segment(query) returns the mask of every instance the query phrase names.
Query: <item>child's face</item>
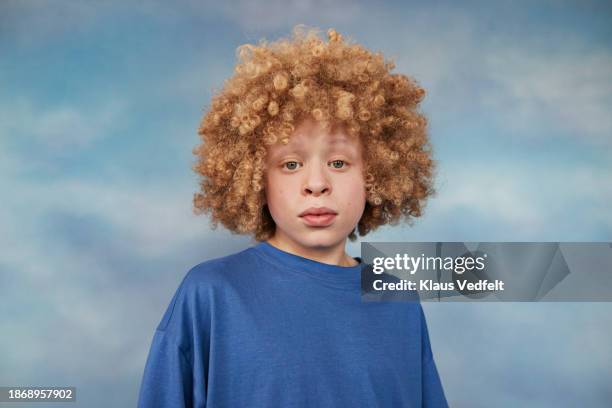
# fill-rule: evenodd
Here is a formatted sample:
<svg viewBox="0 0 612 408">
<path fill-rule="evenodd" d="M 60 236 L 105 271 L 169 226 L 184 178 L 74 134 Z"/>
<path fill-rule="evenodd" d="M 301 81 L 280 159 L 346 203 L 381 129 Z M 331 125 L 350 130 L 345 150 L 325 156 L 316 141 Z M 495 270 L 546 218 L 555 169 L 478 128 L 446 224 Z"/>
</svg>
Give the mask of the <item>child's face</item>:
<svg viewBox="0 0 612 408">
<path fill-rule="evenodd" d="M 304 249 L 323 249 L 346 244 L 345 240 L 361 218 L 365 207 L 366 194 L 363 175 L 363 161 L 359 137 L 352 138 L 341 130 L 328 133 L 315 121 L 309 118 L 298 126 L 287 145 L 277 144 L 269 147 L 266 162 L 266 186 L 265 191 L 268 208 L 276 225 L 275 239 L 289 246 Z M 302 216 L 303 212 L 313 208 L 327 207 L 336 215 Z"/>
</svg>

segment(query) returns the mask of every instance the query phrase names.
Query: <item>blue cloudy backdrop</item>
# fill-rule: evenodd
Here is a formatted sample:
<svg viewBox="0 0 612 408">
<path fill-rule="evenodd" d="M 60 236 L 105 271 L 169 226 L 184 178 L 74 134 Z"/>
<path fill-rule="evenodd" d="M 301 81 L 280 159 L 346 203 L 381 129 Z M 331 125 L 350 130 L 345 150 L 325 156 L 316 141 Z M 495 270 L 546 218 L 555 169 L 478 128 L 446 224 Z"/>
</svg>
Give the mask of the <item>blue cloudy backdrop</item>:
<svg viewBox="0 0 612 408">
<path fill-rule="evenodd" d="M 191 169 L 199 121 L 211 95 L 231 73 L 238 45 L 286 36 L 297 22 L 337 31 L 396 61 L 396 71 L 413 75 L 429 92 L 422 108 L 429 115 L 431 135 L 438 163 L 437 193 L 415 226 L 383 228 L 365 239 L 371 241 L 612 241 L 612 7 L 605 1 L 392 2 L 310 1 L 71 1 L 0 0 L 0 385 L 77 385 L 79 402 L 71 407 L 128 407 L 136 405 L 138 388 L 154 329 L 182 277 L 190 267 L 206 259 L 233 253 L 253 243 L 248 238 L 210 229 L 207 219 L 192 214 L 191 201 L 198 182 Z M 612 303 L 572 303 L 424 304 L 437 365 L 452 407 L 605 407 L 612 402 Z M 359 255 L 359 242 L 348 245 L 352 255 Z"/>
</svg>

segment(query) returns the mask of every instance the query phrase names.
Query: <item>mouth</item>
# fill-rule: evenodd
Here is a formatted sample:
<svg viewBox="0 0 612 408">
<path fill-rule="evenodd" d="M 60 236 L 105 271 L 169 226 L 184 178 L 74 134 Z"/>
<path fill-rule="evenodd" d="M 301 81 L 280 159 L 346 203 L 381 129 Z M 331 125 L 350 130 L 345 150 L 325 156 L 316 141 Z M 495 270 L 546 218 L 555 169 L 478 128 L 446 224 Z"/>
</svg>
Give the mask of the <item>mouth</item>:
<svg viewBox="0 0 612 408">
<path fill-rule="evenodd" d="M 321 214 L 306 214 L 300 217 L 306 225 L 316 227 L 324 227 L 328 226 L 332 224 L 337 214 L 331 213 L 325 213 Z"/>
</svg>

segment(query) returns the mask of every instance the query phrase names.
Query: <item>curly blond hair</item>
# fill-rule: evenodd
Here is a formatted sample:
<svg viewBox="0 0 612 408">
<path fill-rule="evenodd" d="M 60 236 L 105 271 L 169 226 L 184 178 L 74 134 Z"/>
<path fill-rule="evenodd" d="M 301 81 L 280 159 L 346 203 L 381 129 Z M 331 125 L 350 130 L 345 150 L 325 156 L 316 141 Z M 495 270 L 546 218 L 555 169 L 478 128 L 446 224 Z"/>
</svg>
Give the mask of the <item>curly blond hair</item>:
<svg viewBox="0 0 612 408">
<path fill-rule="evenodd" d="M 297 126 L 306 116 L 315 119 L 326 129 L 338 125 L 362 139 L 366 201 L 365 210 L 356 228 L 361 236 L 385 224 L 397 225 L 402 215 L 408 223 L 421 215 L 427 197 L 435 193 L 432 185 L 434 164 L 427 132 L 427 119 L 417 108 L 426 93 L 415 80 L 405 75 L 389 73 L 396 65 L 378 53 L 372 53 L 360 45 L 351 43 L 333 29 L 327 31 L 327 43 L 318 36 L 319 29 L 298 25 L 293 28 L 293 37 L 270 43 L 261 39 L 258 45 L 244 44 L 237 48 L 238 62 L 233 76 L 225 81 L 223 89 L 215 94 L 198 130 L 202 143 L 192 150 L 198 161 L 191 167 L 200 177 L 201 191 L 194 194 L 193 202 L 195 214 L 210 213 L 212 229 L 216 229 L 220 221 L 232 233 L 253 235 L 259 242 L 274 236 L 275 224 L 265 203 L 264 178 L 267 147 L 278 142 L 286 144 Z M 354 228 L 348 237 L 352 242 L 357 238 Z"/>
</svg>

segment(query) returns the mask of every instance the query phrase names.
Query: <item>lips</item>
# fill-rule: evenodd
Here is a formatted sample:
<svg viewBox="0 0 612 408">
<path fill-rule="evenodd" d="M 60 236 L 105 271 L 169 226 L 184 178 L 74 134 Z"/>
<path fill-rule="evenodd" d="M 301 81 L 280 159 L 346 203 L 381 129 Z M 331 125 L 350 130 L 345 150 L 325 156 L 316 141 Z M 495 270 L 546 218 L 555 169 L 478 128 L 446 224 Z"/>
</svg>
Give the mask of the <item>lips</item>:
<svg viewBox="0 0 612 408">
<path fill-rule="evenodd" d="M 311 207 L 305 211 L 300 214 L 300 218 L 309 226 L 320 227 L 324 227 L 332 224 L 334 220 L 337 215 L 337 212 L 331 209 L 324 207 L 314 208 L 316 207 Z"/>
<path fill-rule="evenodd" d="M 299 214 L 300 217 L 307 215 L 314 215 L 333 214 L 337 214 L 337 212 L 329 208 L 325 207 L 311 207 Z"/>
<path fill-rule="evenodd" d="M 301 217 L 307 225 L 311 226 L 322 227 L 328 226 L 332 223 L 336 216 L 336 214 L 326 213 L 328 214 L 316 215 L 306 215 Z"/>
</svg>

